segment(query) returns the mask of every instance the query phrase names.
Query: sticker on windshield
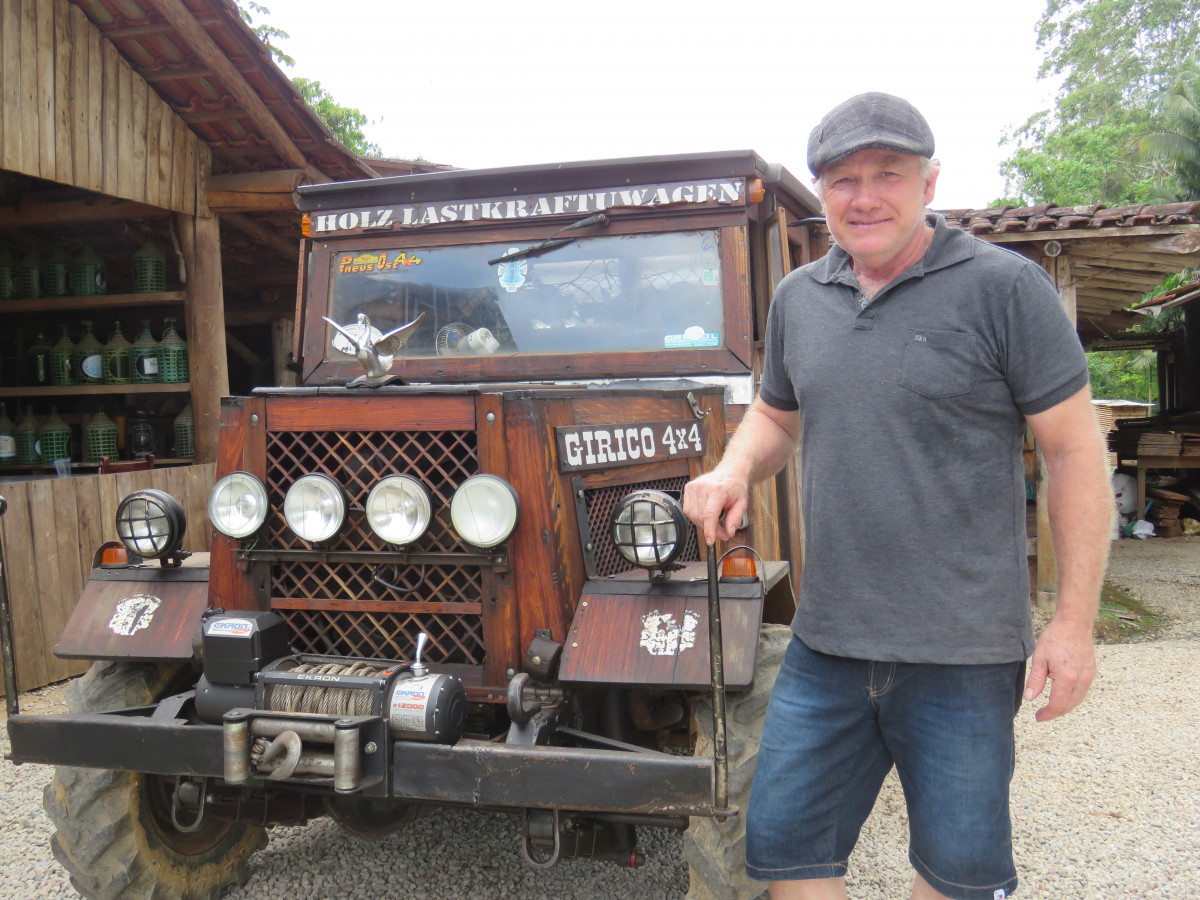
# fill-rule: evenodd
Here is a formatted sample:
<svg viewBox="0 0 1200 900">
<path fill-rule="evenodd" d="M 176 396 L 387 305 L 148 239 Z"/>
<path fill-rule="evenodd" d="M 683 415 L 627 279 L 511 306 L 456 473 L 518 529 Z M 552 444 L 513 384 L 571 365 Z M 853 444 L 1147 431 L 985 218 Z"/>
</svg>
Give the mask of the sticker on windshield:
<svg viewBox="0 0 1200 900">
<path fill-rule="evenodd" d="M 664 336 L 664 349 L 707 347 L 715 347 L 720 346 L 720 333 L 706 332 L 700 325 L 692 325 L 681 334 L 669 335 Z"/>
<path fill-rule="evenodd" d="M 526 279 L 528 268 L 527 258 L 523 257 L 512 261 L 500 263 L 497 268 L 499 282 L 505 291 L 511 293 L 515 292 L 522 287 Z M 505 254 L 511 254 L 519 251 L 518 247 L 510 247 Z"/>
</svg>

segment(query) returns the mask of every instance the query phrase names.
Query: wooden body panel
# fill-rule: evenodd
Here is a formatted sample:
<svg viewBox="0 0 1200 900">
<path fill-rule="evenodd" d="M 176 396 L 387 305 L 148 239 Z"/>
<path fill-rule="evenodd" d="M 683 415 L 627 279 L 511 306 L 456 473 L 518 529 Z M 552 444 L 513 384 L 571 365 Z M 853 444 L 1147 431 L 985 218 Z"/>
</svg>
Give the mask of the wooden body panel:
<svg viewBox="0 0 1200 900">
<path fill-rule="evenodd" d="M 651 584 L 645 573 L 630 573 L 605 582 L 587 582 L 572 622 L 570 638 L 564 649 L 560 671 L 562 681 L 701 690 L 710 685 L 708 596 L 706 580 L 692 581 L 705 576 L 705 566 L 692 563 L 663 584 Z M 726 686 L 732 689 L 746 688 L 753 682 L 757 643 L 764 596 L 762 582 L 720 585 L 723 660 Z M 766 584 L 768 588 L 785 576 L 786 566 L 771 563 Z"/>
<path fill-rule="evenodd" d="M 197 635 L 201 614 L 207 605 L 208 590 L 207 575 L 208 554 L 197 554 L 185 560 L 181 569 L 165 570 L 152 565 L 133 570 L 93 571 L 54 650 L 60 658 L 151 660 L 187 660 L 193 657 L 193 638 Z"/>
</svg>

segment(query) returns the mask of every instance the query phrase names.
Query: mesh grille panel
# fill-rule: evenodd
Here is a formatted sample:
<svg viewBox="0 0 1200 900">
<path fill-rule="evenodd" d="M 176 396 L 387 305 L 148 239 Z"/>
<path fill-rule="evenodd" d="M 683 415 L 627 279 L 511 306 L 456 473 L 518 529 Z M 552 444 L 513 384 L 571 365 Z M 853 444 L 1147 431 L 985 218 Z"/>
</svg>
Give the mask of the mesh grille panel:
<svg viewBox="0 0 1200 900">
<path fill-rule="evenodd" d="M 411 603 L 479 603 L 482 596 L 482 574 L 477 567 L 446 565 L 383 567 L 379 577 L 412 592 L 401 594 L 374 581 L 375 565 L 292 561 L 272 564 L 271 593 L 272 599 L 309 601 L 310 609 L 276 608 L 291 626 L 294 644 L 301 652 L 408 660 L 420 631 L 426 631 L 431 639 L 425 658 L 431 662 L 482 664 L 484 655 L 480 614 L 429 613 L 412 610 Z M 267 486 L 270 510 L 266 528 L 271 546 L 281 549 L 305 549 L 309 547 L 288 528 L 282 514 L 284 495 L 292 483 L 303 474 L 320 473 L 330 476 L 346 490 L 349 511 L 345 527 L 323 548 L 332 551 L 388 550 L 389 546 L 370 529 L 362 510 L 371 488 L 386 475 L 406 473 L 418 478 L 429 491 L 434 513 L 428 532 L 410 548 L 422 552 L 473 551 L 460 542 L 450 526 L 449 504 L 457 486 L 479 470 L 475 433 L 456 431 L 396 432 L 270 432 L 267 445 Z M 322 601 L 394 601 L 395 613 L 333 608 Z"/>
<path fill-rule="evenodd" d="M 610 537 L 610 522 L 613 510 L 622 497 L 634 490 L 647 489 L 681 492 L 688 479 L 685 475 L 673 478 L 657 479 L 638 483 L 585 490 L 584 497 L 596 568 L 595 576 L 602 577 L 635 569 L 616 549 Z M 689 527 L 677 562 L 698 561 L 700 557 L 695 529 Z"/>
</svg>

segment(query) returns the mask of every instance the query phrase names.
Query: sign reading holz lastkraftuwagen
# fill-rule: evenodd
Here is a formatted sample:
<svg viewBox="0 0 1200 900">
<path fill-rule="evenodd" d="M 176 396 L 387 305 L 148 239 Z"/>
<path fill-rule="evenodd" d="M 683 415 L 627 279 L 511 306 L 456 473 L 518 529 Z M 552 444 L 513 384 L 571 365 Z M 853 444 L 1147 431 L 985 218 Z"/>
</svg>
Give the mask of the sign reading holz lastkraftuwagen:
<svg viewBox="0 0 1200 900">
<path fill-rule="evenodd" d="M 558 448 L 559 468 L 562 472 L 595 470 L 634 465 L 649 462 L 702 456 L 706 449 L 705 432 L 695 420 L 681 420 L 647 423 L 555 427 Z"/>
</svg>

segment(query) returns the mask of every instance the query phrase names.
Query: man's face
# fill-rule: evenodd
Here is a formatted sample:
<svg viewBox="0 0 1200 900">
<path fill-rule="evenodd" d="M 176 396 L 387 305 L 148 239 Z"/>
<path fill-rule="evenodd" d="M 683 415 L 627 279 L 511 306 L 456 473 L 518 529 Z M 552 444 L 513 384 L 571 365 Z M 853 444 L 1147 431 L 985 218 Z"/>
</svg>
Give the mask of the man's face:
<svg viewBox="0 0 1200 900">
<path fill-rule="evenodd" d="M 927 179 L 920 174 L 920 158 L 888 150 L 871 149 L 858 152 L 828 166 L 822 171 L 820 197 L 830 231 L 837 243 L 859 263 L 870 269 L 883 268 L 919 239 L 925 206 L 933 199 L 937 173 L 936 168 Z"/>
</svg>

